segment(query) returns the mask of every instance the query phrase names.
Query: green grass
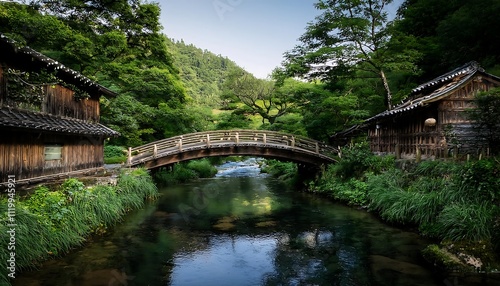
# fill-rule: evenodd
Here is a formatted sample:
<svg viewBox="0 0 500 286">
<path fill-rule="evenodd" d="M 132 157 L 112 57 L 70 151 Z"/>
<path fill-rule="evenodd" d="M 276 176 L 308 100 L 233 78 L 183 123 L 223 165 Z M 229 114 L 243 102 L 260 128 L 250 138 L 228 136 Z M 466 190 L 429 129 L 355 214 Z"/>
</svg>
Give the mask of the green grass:
<svg viewBox="0 0 500 286">
<path fill-rule="evenodd" d="M 84 243 L 89 235 L 103 233 L 121 219 L 126 212 L 132 209 L 141 207 L 145 199 L 156 197 L 158 193 L 156 187 L 148 173 L 142 169 L 137 169 L 132 171 L 125 171 L 120 174 L 117 186 L 98 185 L 91 187 L 84 186 L 82 182 L 75 179 L 68 179 L 56 190 L 52 191 L 42 186 L 37 188 L 33 194 L 21 200 L 16 202 L 16 257 L 17 271 L 35 267 L 39 262 L 68 252 Z M 0 198 L 0 231 L 6 234 L 7 214 L 7 205 L 6 198 Z M 3 234 L 0 239 L 0 258 L 5 262 L 9 254 L 7 247 L 8 237 Z M 0 284 L 9 286 L 6 267 L 1 267 L 0 272 Z"/>
<path fill-rule="evenodd" d="M 328 167 L 319 180 L 310 185 L 314 191 L 325 193 L 334 198 L 352 205 L 364 206 L 377 213 L 388 222 L 415 227 L 424 235 L 439 239 L 453 241 L 491 242 L 496 250 L 500 249 L 500 160 L 492 158 L 468 162 L 444 161 L 424 161 L 405 170 L 397 169 L 390 159 L 379 158 L 367 151 L 366 146 L 361 145 L 344 151 L 339 163 Z"/>
<path fill-rule="evenodd" d="M 104 159 L 104 163 L 107 164 L 121 164 L 126 162 L 127 161 L 127 157 L 125 156 L 119 156 L 115 157 L 105 157 Z"/>
</svg>

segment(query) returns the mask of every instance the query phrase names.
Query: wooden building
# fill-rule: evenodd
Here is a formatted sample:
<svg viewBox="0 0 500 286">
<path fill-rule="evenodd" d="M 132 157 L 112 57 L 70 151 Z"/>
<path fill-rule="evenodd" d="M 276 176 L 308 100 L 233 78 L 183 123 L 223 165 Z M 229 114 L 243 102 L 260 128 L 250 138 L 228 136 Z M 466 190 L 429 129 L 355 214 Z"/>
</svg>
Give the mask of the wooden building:
<svg viewBox="0 0 500 286">
<path fill-rule="evenodd" d="M 363 125 L 368 131 L 368 137 L 372 151 L 381 154 L 394 154 L 399 158 L 414 158 L 418 156 L 430 158 L 446 157 L 451 155 L 464 154 L 476 155 L 481 152 L 486 153 L 488 149 L 487 143 L 478 136 L 478 131 L 474 123 L 468 119 L 467 110 L 474 107 L 473 99 L 478 92 L 500 86 L 500 78 L 487 73 L 475 62 L 471 62 L 421 85 L 413 89 L 409 97 L 391 110 L 385 111 L 366 120 Z"/>
<path fill-rule="evenodd" d="M 116 96 L 114 92 L 98 84 L 77 72 L 28 47 L 18 47 L 14 41 L 0 34 L 0 170 L 1 184 L 10 175 L 14 175 L 17 181 L 36 181 L 61 173 L 69 175 L 103 167 L 103 154 L 104 140 L 109 137 L 118 136 L 117 132 L 99 123 L 100 115 L 99 99 L 101 95 Z"/>
</svg>

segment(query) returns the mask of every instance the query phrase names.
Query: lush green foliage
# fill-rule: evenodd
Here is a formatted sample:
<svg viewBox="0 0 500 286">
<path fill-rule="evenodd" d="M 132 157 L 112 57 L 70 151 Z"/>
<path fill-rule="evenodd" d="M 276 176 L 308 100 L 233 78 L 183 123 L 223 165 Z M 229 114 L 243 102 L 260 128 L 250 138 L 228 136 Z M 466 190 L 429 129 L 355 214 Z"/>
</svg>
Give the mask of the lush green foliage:
<svg viewBox="0 0 500 286">
<path fill-rule="evenodd" d="M 469 113 L 470 118 L 476 122 L 477 128 L 476 130 L 480 131 L 478 136 L 485 139 L 490 147 L 493 154 L 500 154 L 500 125 L 498 119 L 500 116 L 500 88 L 496 88 L 489 91 L 478 93 L 475 99 L 476 108 L 470 110 Z"/>
<path fill-rule="evenodd" d="M 154 178 L 159 184 L 166 185 L 172 185 L 186 182 L 194 180 L 200 178 L 209 178 L 215 176 L 217 170 L 209 159 L 205 158 L 205 159 L 196 160 L 192 160 L 188 162 L 182 162 L 166 168 L 162 168 L 154 174 Z"/>
<path fill-rule="evenodd" d="M 335 199 L 347 202 L 348 204 L 361 205 L 367 205 L 368 199 L 366 177 L 367 174 L 379 173 L 385 170 L 392 170 L 394 163 L 394 157 L 379 157 L 372 154 L 366 144 L 361 143 L 342 150 L 342 155 L 337 164 L 329 165 L 317 183 L 310 184 L 310 188 L 314 191 L 319 192 L 325 192 L 330 195 Z"/>
<path fill-rule="evenodd" d="M 125 154 L 126 148 L 124 148 L 120 146 L 106 144 L 104 147 L 104 157 L 115 157 L 122 156 Z"/>
<path fill-rule="evenodd" d="M 217 172 L 217 170 L 211 163 L 208 159 L 201 159 L 199 160 L 193 160 L 188 162 L 186 166 L 187 168 L 195 171 L 200 178 L 209 178 L 214 176 Z"/>
<path fill-rule="evenodd" d="M 192 100 L 194 105 L 200 105 L 215 108 L 220 108 L 222 104 L 220 96 L 223 91 L 223 84 L 227 76 L 229 70 L 240 69 L 234 62 L 223 56 L 214 54 L 209 51 L 198 48 L 191 44 L 185 44 L 183 40 L 177 41 L 166 39 L 167 48 L 172 55 L 175 65 L 179 70 L 181 79 L 186 89 L 186 93 Z"/>
<path fill-rule="evenodd" d="M 315 185 L 310 186 L 314 191 L 326 193 L 336 199 L 355 205 L 364 206 L 380 214 L 383 219 L 398 224 L 418 226 L 421 232 L 428 236 L 456 241 L 461 240 L 474 240 L 498 241 L 498 222 L 500 218 L 500 180 L 497 174 L 500 169 L 500 162 L 494 158 L 464 163 L 449 161 L 426 161 L 409 167 L 405 170 L 395 168 L 393 158 L 384 158 L 373 155 L 361 146 L 344 151 L 338 164 L 330 166 Z"/>
<path fill-rule="evenodd" d="M 476 60 L 484 67 L 489 69 L 499 65 L 500 55 L 498 48 L 500 41 L 500 36 L 493 32 L 500 27 L 494 15 L 500 14 L 500 2 L 492 0 L 480 0 L 476 1 L 460 0 L 455 1 L 437 0 L 405 0 L 402 5 L 399 12 L 400 18 L 395 22 L 396 29 L 403 37 L 398 41 L 411 43 L 413 49 L 417 50 L 422 55 L 416 62 L 422 71 L 421 80 L 425 80 L 450 70 L 472 60 Z"/>
<path fill-rule="evenodd" d="M 120 146 L 105 144 L 104 149 L 104 160 L 105 164 L 118 164 L 126 162 L 127 158 L 126 153 L 126 149 Z"/>
<path fill-rule="evenodd" d="M 142 169 L 138 169 L 131 171 L 125 171 L 120 174 L 117 186 L 103 185 L 98 185 L 87 187 L 77 179 L 67 179 L 57 190 L 51 190 L 43 186 L 37 188 L 31 195 L 15 204 L 16 234 L 16 262 L 18 269 L 24 269 L 32 267 L 38 262 L 69 251 L 74 247 L 81 245 L 89 235 L 105 233 L 108 227 L 112 226 L 129 210 L 140 207 L 146 198 L 153 198 L 157 196 L 157 189 L 148 173 Z M 0 230 L 6 233 L 7 207 L 6 198 L 0 198 Z M 5 261 L 8 255 L 7 250 L 7 236 L 2 235 L 0 239 L 0 258 Z M 6 277 L 5 266 L 0 271 L 1 277 Z"/>
</svg>

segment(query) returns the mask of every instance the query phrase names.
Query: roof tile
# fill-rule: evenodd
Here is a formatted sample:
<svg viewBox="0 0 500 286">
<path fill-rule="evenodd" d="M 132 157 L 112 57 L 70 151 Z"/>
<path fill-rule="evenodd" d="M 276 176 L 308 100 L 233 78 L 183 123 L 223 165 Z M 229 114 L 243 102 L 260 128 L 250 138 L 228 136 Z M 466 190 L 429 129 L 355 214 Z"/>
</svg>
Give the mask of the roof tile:
<svg viewBox="0 0 500 286">
<path fill-rule="evenodd" d="M 99 123 L 95 123 L 73 118 L 64 117 L 48 114 L 21 110 L 9 108 L 0 108 L 0 128 L 5 127 L 46 131 L 60 133 L 64 133 L 110 137 L 114 137 L 119 136 L 119 133 Z"/>
</svg>

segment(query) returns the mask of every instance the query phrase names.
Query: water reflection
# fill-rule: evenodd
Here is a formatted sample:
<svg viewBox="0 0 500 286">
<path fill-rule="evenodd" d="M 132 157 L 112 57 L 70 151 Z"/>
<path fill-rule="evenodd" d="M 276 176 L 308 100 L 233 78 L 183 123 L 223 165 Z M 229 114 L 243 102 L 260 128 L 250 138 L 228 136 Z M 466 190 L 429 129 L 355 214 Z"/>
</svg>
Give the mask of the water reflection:
<svg viewBox="0 0 500 286">
<path fill-rule="evenodd" d="M 46 263 L 39 272 L 24 272 L 21 279 L 16 280 L 16 285 L 246 285 L 440 285 L 429 271 L 421 265 L 419 252 L 425 245 L 417 235 L 384 225 L 368 213 L 338 205 L 321 198 L 287 189 L 274 179 L 264 176 L 245 177 L 232 165 L 221 168 L 223 177 L 165 188 L 160 199 L 143 210 L 133 213 L 108 236 L 98 240 L 62 259 Z M 248 169 L 258 166 L 254 161 L 242 165 Z"/>
</svg>

